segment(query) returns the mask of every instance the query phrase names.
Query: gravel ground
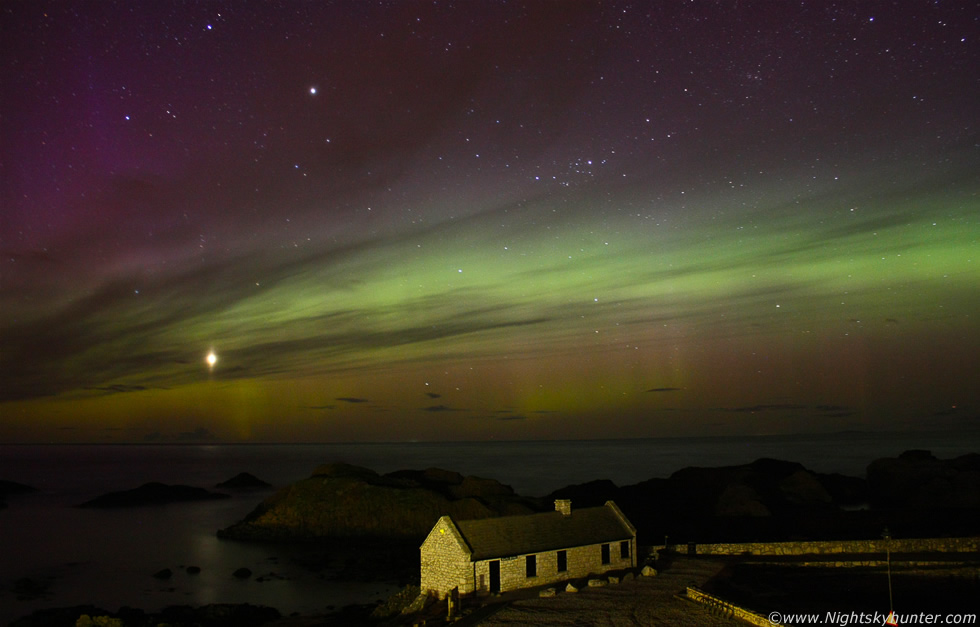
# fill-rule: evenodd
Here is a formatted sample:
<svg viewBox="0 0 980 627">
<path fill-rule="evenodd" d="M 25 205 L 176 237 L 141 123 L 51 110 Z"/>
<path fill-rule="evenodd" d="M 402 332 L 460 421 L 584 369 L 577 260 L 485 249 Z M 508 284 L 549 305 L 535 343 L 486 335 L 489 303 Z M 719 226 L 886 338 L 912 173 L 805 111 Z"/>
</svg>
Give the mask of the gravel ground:
<svg viewBox="0 0 980 627">
<path fill-rule="evenodd" d="M 488 605 L 474 612 L 454 625 L 484 627 L 510 625 L 533 626 L 609 626 L 614 627 L 639 625 L 706 626 L 732 626 L 733 618 L 712 612 L 706 607 L 677 597 L 690 584 L 701 586 L 724 566 L 723 562 L 680 557 L 655 577 L 642 577 L 620 584 L 594 588 L 584 588 L 576 593 L 565 593 L 561 587 L 557 596 L 550 598 L 527 597 Z"/>
</svg>

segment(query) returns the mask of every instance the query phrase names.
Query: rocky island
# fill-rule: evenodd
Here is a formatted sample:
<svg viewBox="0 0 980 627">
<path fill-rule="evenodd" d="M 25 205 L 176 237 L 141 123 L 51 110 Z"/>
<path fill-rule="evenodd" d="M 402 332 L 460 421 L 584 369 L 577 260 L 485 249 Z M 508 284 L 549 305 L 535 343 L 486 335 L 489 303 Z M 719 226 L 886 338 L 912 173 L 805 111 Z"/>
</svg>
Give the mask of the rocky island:
<svg viewBox="0 0 980 627">
<path fill-rule="evenodd" d="M 90 508 L 102 508 L 129 507 L 164 504 L 177 502 L 207 500 L 224 499 L 229 498 L 229 494 L 211 492 L 199 487 L 180 485 L 169 485 L 157 482 L 150 482 L 131 490 L 111 492 L 82 503 L 77 507 Z"/>
<path fill-rule="evenodd" d="M 463 476 L 455 472 L 438 469 L 402 471 L 381 475 L 369 469 L 335 462 L 317 468 L 310 477 L 285 487 L 259 504 L 244 520 L 218 532 L 219 537 L 240 540 L 279 541 L 290 540 L 346 540 L 351 539 L 409 541 L 414 542 L 425 536 L 436 519 L 445 514 L 464 519 L 531 513 L 539 509 L 538 500 L 517 495 L 513 489 L 494 480 Z"/>
<path fill-rule="evenodd" d="M 11 481 L 0 480 L 0 509 L 7 507 L 6 500 L 7 495 L 12 496 L 24 495 L 37 492 L 37 489 L 27 485 Z"/>
<path fill-rule="evenodd" d="M 271 488 L 272 485 L 247 472 L 242 472 L 237 475 L 227 480 L 217 484 L 215 487 L 227 490 L 257 490 Z"/>
<path fill-rule="evenodd" d="M 886 525 L 897 538 L 930 538 L 931 547 L 980 536 L 980 455 L 971 454 L 943 461 L 926 451 L 909 451 L 897 457 L 876 460 L 869 465 L 866 478 L 816 473 L 795 462 L 763 458 L 749 464 L 708 468 L 691 466 L 664 477 L 620 487 L 607 479 L 567 486 L 541 498 L 522 496 L 497 480 L 463 475 L 445 469 L 405 470 L 385 474 L 342 463 L 326 464 L 260 502 L 244 519 L 217 532 L 224 540 L 315 543 L 346 564 L 338 576 L 351 579 L 395 578 L 408 585 L 387 603 L 375 607 L 353 606 L 319 617 L 282 617 L 271 608 L 224 606 L 166 611 L 155 616 L 125 609 L 99 617 L 106 624 L 140 627 L 165 618 L 169 625 L 227 625 L 231 615 L 239 624 L 289 626 L 349 624 L 406 624 L 400 613 L 418 594 L 419 544 L 440 516 L 448 514 L 459 520 L 534 513 L 552 508 L 554 499 L 570 499 L 580 508 L 614 500 L 637 528 L 640 561 L 668 574 L 658 582 L 644 578 L 615 578 L 632 586 L 633 604 L 623 605 L 613 590 L 560 594 L 558 599 L 531 599 L 524 595 L 489 601 L 498 607 L 471 610 L 467 624 L 509 624 L 518 620 L 568 618 L 613 620 L 624 611 L 678 624 L 709 624 L 716 620 L 706 609 L 675 600 L 681 581 L 764 610 L 768 601 L 757 591 L 808 579 L 801 569 L 784 575 L 785 564 L 761 564 L 746 556 L 686 556 L 689 547 L 723 543 L 775 543 L 853 544 L 852 540 L 879 540 Z M 175 498 L 223 498 L 200 488 L 147 484 L 137 490 L 106 495 L 87 506 L 162 502 Z M 79 613 L 69 608 L 19 620 L 14 625 L 76 625 Z M 910 590 L 921 588 L 911 565 L 903 575 Z M 955 593 L 973 595 L 973 584 L 960 582 Z M 826 569 L 816 569 L 813 581 L 824 581 Z M 958 570 L 962 571 L 962 558 L 946 557 Z M 855 586 L 881 577 L 854 577 Z M 438 621 L 438 610 L 430 605 L 428 620 Z M 976 570 L 975 557 L 966 562 L 969 573 Z"/>
<path fill-rule="evenodd" d="M 606 479 L 568 486 L 540 498 L 517 495 L 511 488 L 492 479 L 469 477 L 444 469 L 406 470 L 381 475 L 369 469 L 338 463 L 318 467 L 310 477 L 291 484 L 263 501 L 243 520 L 217 532 L 222 538 L 256 541 L 362 540 L 419 542 L 444 513 L 460 520 L 549 511 L 555 499 L 571 499 L 576 507 L 594 507 L 613 499 L 637 528 L 639 543 L 649 546 L 687 542 L 738 542 L 802 539 L 839 540 L 877 537 L 885 525 L 903 537 L 969 535 L 980 532 L 976 514 L 980 507 L 980 455 L 973 454 L 943 461 L 924 451 L 909 451 L 896 458 L 876 460 L 868 467 L 868 478 L 816 473 L 795 462 L 763 458 L 749 464 L 708 468 L 688 467 L 664 477 L 621 487 Z"/>
</svg>

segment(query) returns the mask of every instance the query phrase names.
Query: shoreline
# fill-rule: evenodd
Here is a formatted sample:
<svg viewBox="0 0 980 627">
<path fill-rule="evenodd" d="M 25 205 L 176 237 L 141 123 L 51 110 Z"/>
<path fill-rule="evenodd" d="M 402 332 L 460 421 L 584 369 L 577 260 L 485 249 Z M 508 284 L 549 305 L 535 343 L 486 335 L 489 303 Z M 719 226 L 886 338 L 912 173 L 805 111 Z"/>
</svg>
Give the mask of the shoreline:
<svg viewBox="0 0 980 627">
<path fill-rule="evenodd" d="M 228 524 L 231 511 L 237 520 L 270 491 L 239 493 L 232 500 L 141 506 L 108 511 L 46 507 L 53 521 L 78 520 L 99 532 L 88 540 L 97 559 L 113 560 L 102 552 L 110 548 L 143 558 L 126 576 L 137 594 L 114 591 L 112 579 L 101 579 L 90 556 L 79 561 L 76 549 L 87 541 L 73 528 L 54 545 L 33 518 L 32 495 L 10 495 L 10 507 L 1 513 L 4 521 L 31 531 L 27 543 L 43 543 L 57 566 L 7 573 L 0 600 L 21 585 L 22 592 L 32 593 L 29 578 L 59 582 L 83 574 L 114 594 L 102 595 L 126 600 L 131 606 L 159 607 L 183 604 L 182 594 L 196 608 L 218 599 L 235 606 L 245 592 L 248 603 L 320 620 L 327 615 L 310 607 L 279 610 L 276 600 L 334 589 L 335 598 L 344 598 L 338 587 L 358 581 L 378 591 L 370 603 L 321 601 L 317 606 L 335 612 L 358 612 L 377 604 L 406 584 L 418 581 L 417 545 L 409 540 L 396 544 L 382 538 L 367 542 L 341 538 L 271 543 L 221 540 L 216 532 Z M 582 508 L 591 500 L 615 500 L 637 527 L 643 546 L 669 544 L 680 546 L 694 538 L 704 542 L 742 542 L 752 539 L 774 542 L 802 536 L 837 541 L 876 538 L 886 522 L 896 537 L 915 537 L 915 531 L 932 535 L 977 535 L 976 504 L 965 509 L 921 508 L 922 499 L 943 499 L 948 504 L 972 504 L 970 494 L 937 491 L 930 477 L 960 472 L 963 486 L 971 486 L 977 472 L 977 454 L 942 460 L 921 451 L 909 451 L 897 457 L 869 461 L 879 475 L 876 489 L 889 498 L 877 500 L 891 506 L 848 511 L 844 505 L 868 487 L 867 479 L 816 474 L 797 463 L 766 459 L 739 466 L 687 467 L 673 473 L 670 479 L 652 479 L 623 487 L 599 480 L 568 486 L 544 498 L 569 498 Z M 415 482 L 415 489 L 430 489 L 425 482 L 459 474 L 442 471 L 431 477 L 420 471 L 362 475 L 355 467 L 342 474 L 355 487 L 362 481 L 394 488 L 393 482 Z M 161 535 L 188 526 L 188 520 L 201 527 L 188 535 L 185 549 L 172 545 L 147 558 L 147 550 Z M 32 592 L 47 597 L 46 605 L 65 599 L 64 607 L 78 606 L 79 592 L 39 588 Z M 151 579 L 160 570 L 178 571 L 194 563 L 203 567 L 204 575 Z M 104 544 L 104 523 L 117 530 L 127 547 L 120 548 Z M 232 572 L 240 566 L 249 566 L 251 582 L 233 582 Z M 302 511 L 320 512 L 321 495 L 312 492 Z M 477 485 L 494 493 L 502 484 L 482 480 Z M 712 528 L 742 537 L 711 538 Z M 198 562 L 209 551 L 221 556 L 218 562 Z M 231 597 L 212 587 L 216 583 L 237 591 Z M 379 575 L 378 565 L 394 563 L 396 568 Z M 310 477 L 323 484 L 325 476 L 318 467 Z M 343 505 L 352 517 L 359 506 L 356 501 Z M 30 615 L 34 608 L 25 607 L 13 620 Z M 159 604 L 145 604 L 147 588 Z M 111 609 L 119 601 L 94 604 Z M 908 508 L 893 498 L 909 499 Z M 212 548 L 199 555 L 201 543 Z M 686 529 L 690 538 L 673 529 Z M 902 487 L 897 497 L 891 490 Z M 924 490 L 912 489 L 920 482 Z M 278 495 L 272 502 L 283 504 Z"/>
</svg>

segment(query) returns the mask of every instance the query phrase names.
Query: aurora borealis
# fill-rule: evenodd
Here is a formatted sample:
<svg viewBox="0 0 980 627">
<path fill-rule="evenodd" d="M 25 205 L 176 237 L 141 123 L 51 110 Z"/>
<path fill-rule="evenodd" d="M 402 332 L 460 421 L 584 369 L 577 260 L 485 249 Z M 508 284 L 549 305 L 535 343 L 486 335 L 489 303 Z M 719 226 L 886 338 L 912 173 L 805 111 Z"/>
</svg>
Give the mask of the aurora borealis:
<svg viewBox="0 0 980 627">
<path fill-rule="evenodd" d="M 975 430 L 980 404 L 980 178 L 977 7 L 959 2 L 170 2 L 14 2 L 0 6 L 2 50 L 0 272 L 0 441 L 316 441 L 644 437 L 904 429 Z"/>
</svg>

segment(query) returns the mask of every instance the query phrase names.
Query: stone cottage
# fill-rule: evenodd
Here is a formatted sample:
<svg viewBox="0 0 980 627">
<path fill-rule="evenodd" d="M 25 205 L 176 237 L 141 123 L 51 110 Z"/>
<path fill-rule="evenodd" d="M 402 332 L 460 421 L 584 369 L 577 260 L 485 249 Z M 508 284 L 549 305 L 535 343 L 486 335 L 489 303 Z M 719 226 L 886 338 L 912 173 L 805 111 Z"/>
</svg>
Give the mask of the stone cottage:
<svg viewBox="0 0 980 627">
<path fill-rule="evenodd" d="M 488 594 L 547 584 L 636 566 L 636 529 L 612 501 L 607 501 L 604 506 L 572 510 L 570 500 L 556 500 L 554 512 L 473 520 L 455 521 L 448 515 L 439 519 L 421 546 L 421 592 L 443 599 L 456 587 L 461 595 Z"/>
</svg>

